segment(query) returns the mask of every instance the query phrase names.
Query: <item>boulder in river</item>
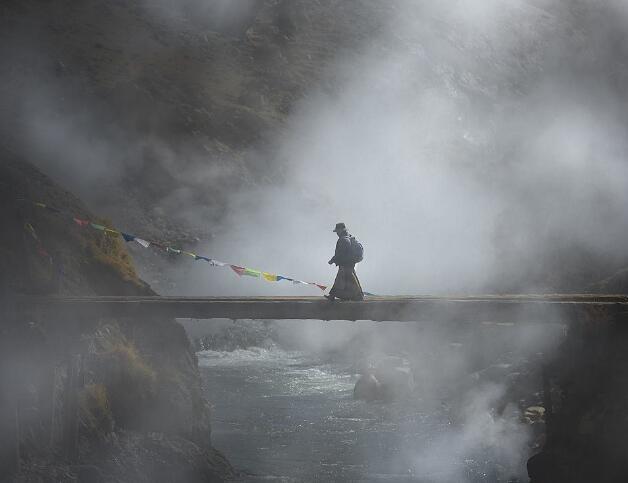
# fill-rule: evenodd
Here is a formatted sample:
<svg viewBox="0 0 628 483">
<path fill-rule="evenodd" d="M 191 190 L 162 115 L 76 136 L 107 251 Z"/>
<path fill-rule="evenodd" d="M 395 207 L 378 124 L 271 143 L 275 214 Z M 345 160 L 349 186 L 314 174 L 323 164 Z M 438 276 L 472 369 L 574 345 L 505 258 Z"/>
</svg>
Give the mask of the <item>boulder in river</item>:
<svg viewBox="0 0 628 483">
<path fill-rule="evenodd" d="M 410 368 L 397 358 L 387 358 L 380 362 L 374 369 L 368 370 L 361 376 L 356 383 L 354 390 L 354 398 L 361 399 L 369 401 L 374 400 L 384 400 L 388 401 L 397 399 L 413 391 L 415 386 L 413 373 Z"/>
<path fill-rule="evenodd" d="M 370 401 L 380 399 L 382 391 L 381 385 L 375 376 L 369 373 L 360 376 L 354 388 L 354 398 Z"/>
</svg>

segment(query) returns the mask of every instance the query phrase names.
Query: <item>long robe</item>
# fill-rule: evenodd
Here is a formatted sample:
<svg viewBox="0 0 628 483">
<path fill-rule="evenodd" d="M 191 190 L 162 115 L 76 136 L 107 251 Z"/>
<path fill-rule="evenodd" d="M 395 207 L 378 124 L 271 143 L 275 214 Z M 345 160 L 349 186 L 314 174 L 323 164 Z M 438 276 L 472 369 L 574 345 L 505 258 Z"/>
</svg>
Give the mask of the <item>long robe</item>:
<svg viewBox="0 0 628 483">
<path fill-rule="evenodd" d="M 336 297 L 343 300 L 363 300 L 363 292 L 358 278 L 355 271 L 355 265 L 340 265 L 334 284 L 330 291 L 330 296 Z"/>
</svg>

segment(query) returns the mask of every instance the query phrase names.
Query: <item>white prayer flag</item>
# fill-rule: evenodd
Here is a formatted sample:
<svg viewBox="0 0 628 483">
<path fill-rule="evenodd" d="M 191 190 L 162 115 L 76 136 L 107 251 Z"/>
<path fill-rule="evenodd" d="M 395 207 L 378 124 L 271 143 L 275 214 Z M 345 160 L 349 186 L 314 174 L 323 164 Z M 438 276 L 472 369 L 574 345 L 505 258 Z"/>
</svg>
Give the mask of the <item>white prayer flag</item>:
<svg viewBox="0 0 628 483">
<path fill-rule="evenodd" d="M 147 241 L 143 239 L 139 238 L 135 238 L 135 241 L 139 244 L 145 248 L 147 248 L 150 246 L 150 242 Z"/>
</svg>

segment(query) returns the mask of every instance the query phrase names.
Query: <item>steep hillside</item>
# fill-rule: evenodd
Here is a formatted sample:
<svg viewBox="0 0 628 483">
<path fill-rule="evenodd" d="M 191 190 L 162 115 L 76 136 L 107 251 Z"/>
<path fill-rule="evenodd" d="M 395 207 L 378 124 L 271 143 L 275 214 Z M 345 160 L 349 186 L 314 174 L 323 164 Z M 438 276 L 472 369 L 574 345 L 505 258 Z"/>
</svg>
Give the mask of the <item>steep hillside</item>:
<svg viewBox="0 0 628 483">
<path fill-rule="evenodd" d="M 223 216 L 229 193 L 251 183 L 280 177 L 281 166 L 274 165 L 270 146 L 286 117 L 306 92 L 325 76 L 327 63 L 349 46 L 364 48 L 383 20 L 381 2 L 240 1 L 245 12 L 237 15 L 237 28 L 218 28 L 211 10 L 200 10 L 202 2 L 182 2 L 180 8 L 168 2 L 126 2 L 94 0 L 79 3 L 29 0 L 5 2 L 0 47 L 0 63 L 8 74 L 0 84 L 0 132 L 38 165 L 47 167 L 54 176 L 66 178 L 91 204 L 105 198 L 108 211 L 124 222 L 133 221 L 144 229 L 168 236 L 169 218 L 178 221 L 176 236 L 181 237 L 180 224 L 184 222 L 177 203 L 184 199 L 187 208 L 199 207 L 204 223 L 192 223 L 197 233 Z M 204 2 L 209 7 L 223 2 Z"/>
<path fill-rule="evenodd" d="M 0 154 L 0 198 L 2 202 L 0 246 L 0 297 L 2 301 L 0 399 L 0 436 L 2 480 L 11 472 L 18 471 L 18 481 L 96 481 L 220 481 L 232 474 L 229 464 L 211 447 L 208 405 L 202 396 L 196 358 L 182 327 L 172 320 L 64 320 L 51 313 L 34 313 L 27 319 L 10 312 L 11 297 L 15 295 L 42 294 L 102 295 L 125 294 L 153 294 L 152 290 L 138 278 L 121 239 L 78 226 L 71 218 L 54 212 L 55 207 L 81 218 L 97 220 L 76 197 L 56 185 L 25 161 L 3 148 Z M 44 203 L 54 209 L 37 208 L 30 200 Z"/>
<path fill-rule="evenodd" d="M 2 252 L 1 262 L 2 292 L 91 295 L 122 294 L 137 295 L 154 293 L 146 283 L 139 279 L 121 239 L 112 237 L 103 237 L 101 233 L 81 227 L 70 218 L 37 206 L 32 202 L 39 202 L 75 215 L 78 219 L 93 219 L 98 222 L 110 224 L 108 220 L 93 217 L 76 197 L 54 184 L 48 177 L 7 149 L 2 147 L 0 153 L 2 161 L 0 168 L 1 198 L 4 209 L 0 215 L 3 227 L 1 248 Z"/>
</svg>

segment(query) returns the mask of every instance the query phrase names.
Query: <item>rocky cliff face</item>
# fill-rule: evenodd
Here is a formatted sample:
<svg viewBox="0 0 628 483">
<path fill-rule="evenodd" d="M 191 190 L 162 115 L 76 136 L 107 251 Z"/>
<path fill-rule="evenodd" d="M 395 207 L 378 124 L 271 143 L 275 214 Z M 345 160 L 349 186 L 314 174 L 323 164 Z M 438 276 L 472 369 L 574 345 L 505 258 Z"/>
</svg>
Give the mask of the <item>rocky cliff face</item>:
<svg viewBox="0 0 628 483">
<path fill-rule="evenodd" d="M 0 50 L 0 62 L 6 75 L 0 85 L 0 133 L 30 159 L 56 177 L 63 177 L 80 196 L 93 204 L 106 199 L 106 210 L 122 222 L 131 221 L 146 234 L 194 242 L 194 235 L 209 235 L 202 227 L 222 218 L 229 193 L 259 180 L 280 179 L 282 167 L 274 164 L 271 142 L 284 128 L 284 121 L 309 89 L 329 73 L 326 65 L 346 46 L 358 46 L 377 29 L 388 7 L 372 2 L 326 0 L 322 2 L 264 0 L 157 2 L 88 1 L 73 5 L 30 0 L 4 2 Z M 182 200 L 190 211 L 197 207 L 205 223 L 186 223 L 178 209 Z M 186 233 L 182 226 L 194 226 L 194 233 Z M 42 152 L 38 141 L 47 146 Z"/>
<path fill-rule="evenodd" d="M 3 479 L 13 472 L 20 481 L 120 481 L 219 481 L 233 474 L 228 462 L 211 447 L 208 404 L 202 397 L 196 358 L 183 328 L 173 320 L 62 320 L 53 313 L 34 313 L 27 319 L 10 313 L 10 297 L 22 294 L 108 295 L 119 294 L 153 294 L 151 288 L 138 278 L 121 239 L 79 226 L 69 217 L 35 206 L 29 200 L 36 200 L 86 219 L 95 219 L 73 195 L 57 186 L 33 167 L 5 149 L 0 154 L 0 195 L 2 202 L 0 248 L 2 311 L 0 415 Z"/>
<path fill-rule="evenodd" d="M 628 340 L 628 325 L 625 317 L 620 314 L 612 316 L 604 310 L 583 312 L 578 320 L 573 320 L 566 338 L 556 356 L 546 367 L 547 380 L 544 387 L 546 430 L 545 443 L 541 452 L 529 460 L 528 468 L 532 483 L 567 482 L 582 483 L 592 481 L 608 483 L 623 482 L 628 474 L 628 465 L 625 458 L 625 437 L 628 427 L 626 412 L 628 401 L 628 358 L 625 351 Z"/>
</svg>

